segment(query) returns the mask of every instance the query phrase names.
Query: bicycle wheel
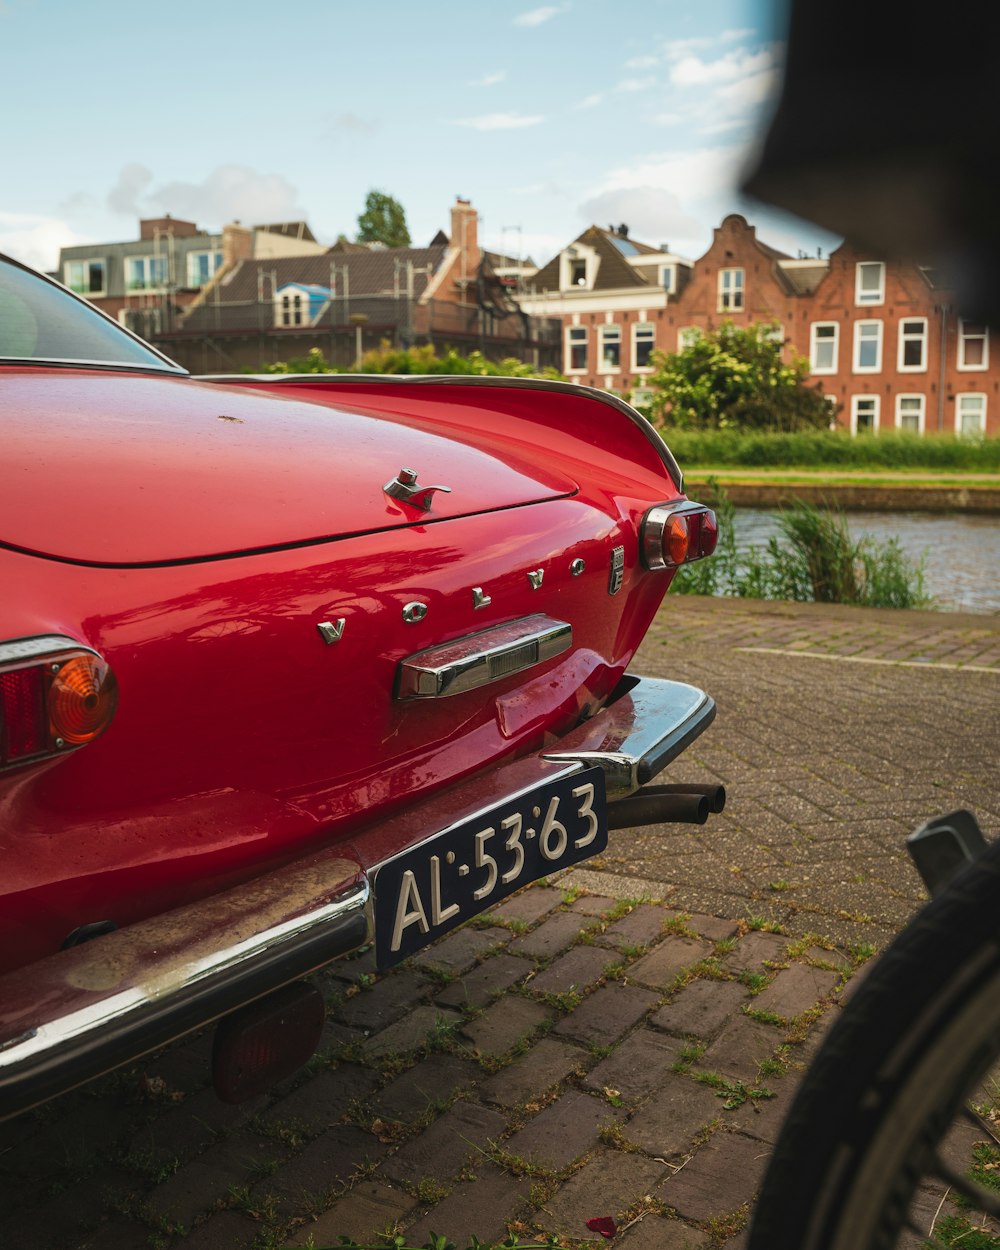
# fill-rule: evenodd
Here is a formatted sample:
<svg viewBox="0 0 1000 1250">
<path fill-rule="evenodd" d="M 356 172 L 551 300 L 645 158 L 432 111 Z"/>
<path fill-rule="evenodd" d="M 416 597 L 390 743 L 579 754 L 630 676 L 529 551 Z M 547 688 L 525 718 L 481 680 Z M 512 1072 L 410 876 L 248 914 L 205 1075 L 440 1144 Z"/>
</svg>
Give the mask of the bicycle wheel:
<svg viewBox="0 0 1000 1250">
<path fill-rule="evenodd" d="M 911 1215 L 915 1197 L 926 1178 L 938 1178 L 941 1190 L 959 1194 L 990 1220 L 1000 1216 L 1000 1194 L 967 1179 L 961 1166 L 943 1157 L 942 1143 L 956 1117 L 966 1116 L 983 1129 L 982 1137 L 996 1131 L 965 1107 L 1000 1054 L 1000 844 L 998 840 L 917 915 L 883 954 L 835 1025 L 812 1063 L 780 1134 L 753 1217 L 747 1250 L 887 1250 L 898 1245 L 940 1244 Z"/>
</svg>

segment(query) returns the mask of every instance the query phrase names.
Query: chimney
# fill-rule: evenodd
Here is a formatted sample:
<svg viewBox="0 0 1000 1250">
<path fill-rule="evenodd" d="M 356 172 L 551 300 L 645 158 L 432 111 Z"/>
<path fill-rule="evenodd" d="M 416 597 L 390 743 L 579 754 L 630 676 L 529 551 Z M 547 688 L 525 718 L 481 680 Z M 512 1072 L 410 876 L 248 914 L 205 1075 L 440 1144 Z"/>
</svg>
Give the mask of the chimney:
<svg viewBox="0 0 1000 1250">
<path fill-rule="evenodd" d="M 451 210 L 451 245 L 460 249 L 459 279 L 470 280 L 475 277 L 481 259 L 477 233 L 478 215 L 469 200 L 456 196 L 456 201 Z"/>
<path fill-rule="evenodd" d="M 237 221 L 223 225 L 223 267 L 228 268 L 240 260 L 253 258 L 253 231 L 242 225 Z"/>
</svg>

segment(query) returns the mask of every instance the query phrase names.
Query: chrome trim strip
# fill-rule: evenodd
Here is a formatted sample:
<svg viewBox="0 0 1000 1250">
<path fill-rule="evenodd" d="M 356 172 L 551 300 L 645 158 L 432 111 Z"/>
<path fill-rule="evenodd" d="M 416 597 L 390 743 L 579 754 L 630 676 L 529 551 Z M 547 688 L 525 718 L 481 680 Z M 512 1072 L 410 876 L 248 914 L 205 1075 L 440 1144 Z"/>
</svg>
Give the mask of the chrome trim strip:
<svg viewBox="0 0 1000 1250">
<path fill-rule="evenodd" d="M 0 665 L 21 660 L 27 660 L 50 654 L 69 650 L 80 651 L 95 655 L 99 654 L 93 649 L 67 636 L 59 635 L 45 635 L 0 642 Z"/>
<path fill-rule="evenodd" d="M 376 375 L 356 374 L 334 375 L 296 374 L 275 375 L 267 374 L 198 374 L 196 380 L 217 383 L 238 382 L 245 384 L 254 381 L 266 382 L 269 388 L 275 385 L 316 384 L 345 387 L 353 383 L 369 383 L 410 385 L 435 384 L 497 387 L 538 390 L 585 395 L 617 410 L 639 429 L 658 455 L 678 491 L 683 491 L 683 474 L 672 453 L 654 426 L 640 413 L 618 397 L 597 388 L 545 379 L 466 375 Z"/>
<path fill-rule="evenodd" d="M 445 698 L 476 689 L 529 669 L 566 651 L 572 644 L 572 628 L 570 624 L 537 614 L 469 635 L 416 653 L 399 662 L 395 699 L 405 700 Z"/>
<path fill-rule="evenodd" d="M 235 888 L 58 953 L 0 977 L 0 1119 L 14 1114 L 179 1036 L 366 943 L 371 938 L 370 886 L 358 862 L 336 847 Z"/>
<path fill-rule="evenodd" d="M 644 678 L 601 713 L 562 740 L 558 751 L 544 753 L 543 758 L 553 762 L 575 761 L 585 766 L 597 765 L 604 769 L 609 799 L 629 794 L 646 784 L 711 723 L 715 715 L 715 702 L 702 691 L 686 684 L 650 678 Z"/>
</svg>

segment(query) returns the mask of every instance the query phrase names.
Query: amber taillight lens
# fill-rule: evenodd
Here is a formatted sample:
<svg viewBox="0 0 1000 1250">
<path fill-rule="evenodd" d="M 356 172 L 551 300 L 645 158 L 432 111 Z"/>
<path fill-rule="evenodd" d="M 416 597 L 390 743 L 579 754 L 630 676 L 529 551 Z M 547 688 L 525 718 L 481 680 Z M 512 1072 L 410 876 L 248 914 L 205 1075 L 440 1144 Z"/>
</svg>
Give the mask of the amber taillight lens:
<svg viewBox="0 0 1000 1250">
<path fill-rule="evenodd" d="M 715 513 L 706 506 L 686 501 L 673 504 L 660 504 L 648 510 L 643 519 L 640 532 L 640 546 L 643 563 L 647 569 L 654 570 L 674 568 L 712 554 L 717 544 L 718 528 Z"/>
<path fill-rule="evenodd" d="M 62 637 L 43 637 L 0 643 L 0 769 L 56 756 L 92 741 L 110 725 L 117 705 L 117 685 L 111 669 L 99 655 Z"/>
</svg>

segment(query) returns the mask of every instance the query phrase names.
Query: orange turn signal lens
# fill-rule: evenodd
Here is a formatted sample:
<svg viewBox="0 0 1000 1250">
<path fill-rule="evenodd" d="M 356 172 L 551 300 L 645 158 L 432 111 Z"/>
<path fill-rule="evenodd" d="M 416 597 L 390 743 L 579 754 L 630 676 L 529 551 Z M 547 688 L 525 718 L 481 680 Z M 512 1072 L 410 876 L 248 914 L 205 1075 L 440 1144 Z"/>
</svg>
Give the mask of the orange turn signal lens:
<svg viewBox="0 0 1000 1250">
<path fill-rule="evenodd" d="M 61 664 L 54 674 L 48 693 L 48 712 L 54 737 L 76 746 L 92 741 L 106 729 L 114 715 L 117 705 L 117 683 L 108 665 L 97 655 L 83 652 Z"/>
<path fill-rule="evenodd" d="M 679 565 L 687 559 L 689 547 L 690 531 L 687 517 L 682 514 L 676 513 L 671 515 L 665 528 L 663 546 L 669 563 Z"/>
<path fill-rule="evenodd" d="M 44 760 L 88 743 L 101 734 L 111 722 L 117 706 L 117 684 L 111 669 L 99 655 L 62 636 L 46 636 L 0 642 L 0 769 Z"/>
</svg>

